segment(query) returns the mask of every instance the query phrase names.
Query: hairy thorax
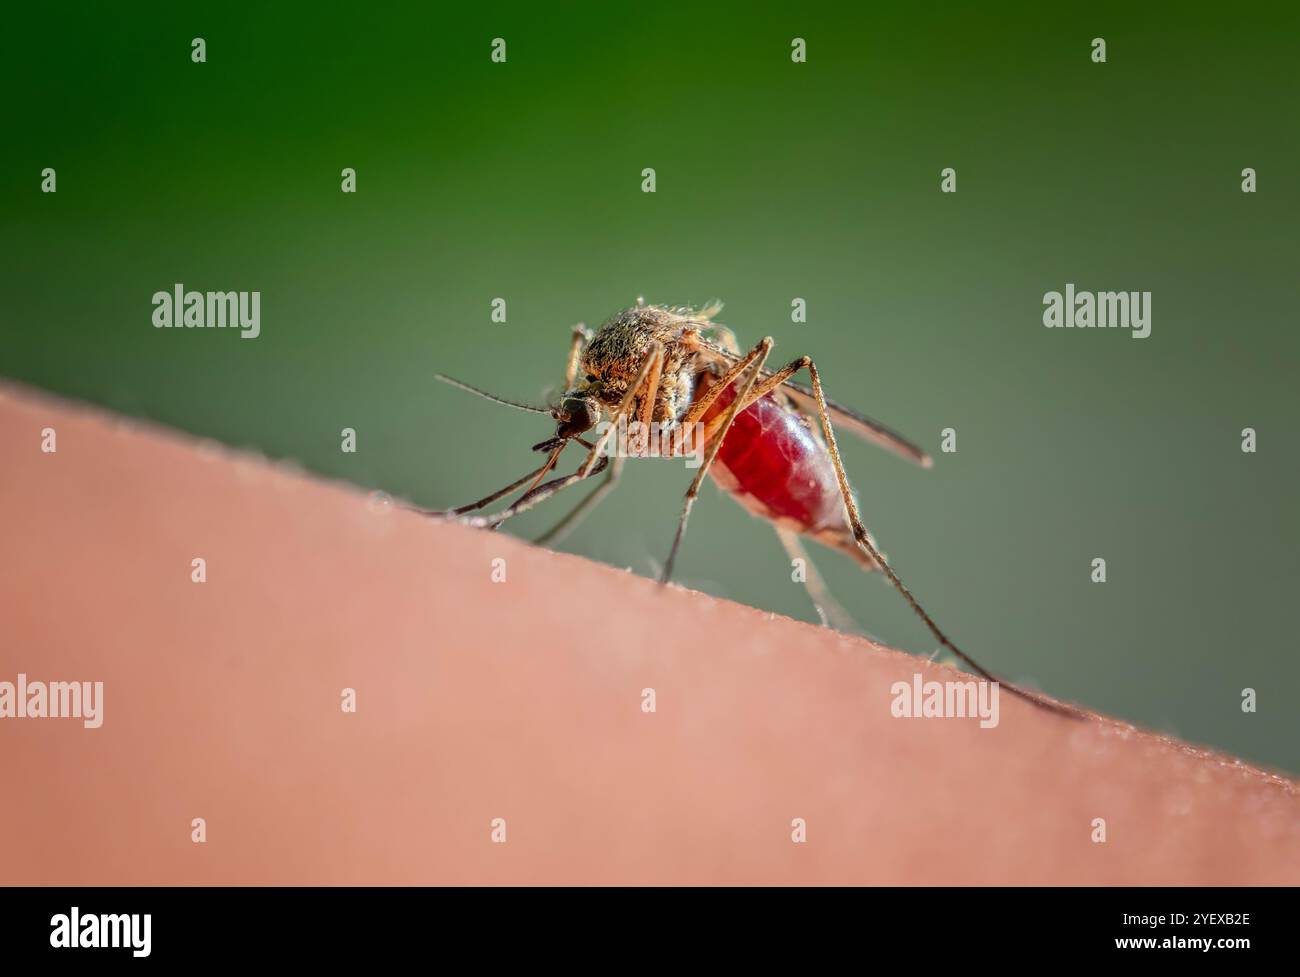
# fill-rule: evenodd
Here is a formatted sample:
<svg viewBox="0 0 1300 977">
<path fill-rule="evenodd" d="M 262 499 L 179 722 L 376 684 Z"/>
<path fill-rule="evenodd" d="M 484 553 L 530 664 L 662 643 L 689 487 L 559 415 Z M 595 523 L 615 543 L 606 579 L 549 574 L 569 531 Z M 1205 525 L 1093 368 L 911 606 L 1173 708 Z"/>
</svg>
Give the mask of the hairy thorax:
<svg viewBox="0 0 1300 977">
<path fill-rule="evenodd" d="M 653 353 L 656 342 L 664 348 L 665 360 L 659 383 L 652 419 L 661 422 L 678 421 L 689 407 L 695 391 L 696 374 L 699 369 L 697 351 L 693 338 L 710 325 L 707 315 L 684 309 L 673 309 L 655 306 L 637 306 L 618 313 L 600 327 L 585 350 L 581 366 L 583 375 L 581 391 L 596 398 L 608 408 L 617 407 Z M 638 402 L 634 407 L 634 414 L 640 412 Z"/>
</svg>

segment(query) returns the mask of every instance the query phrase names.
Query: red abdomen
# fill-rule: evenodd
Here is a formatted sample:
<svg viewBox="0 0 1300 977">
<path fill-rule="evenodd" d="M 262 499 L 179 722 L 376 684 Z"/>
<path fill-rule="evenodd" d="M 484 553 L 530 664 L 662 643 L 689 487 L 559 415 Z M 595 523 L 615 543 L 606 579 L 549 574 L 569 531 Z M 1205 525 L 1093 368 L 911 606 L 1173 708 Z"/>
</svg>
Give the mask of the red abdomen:
<svg viewBox="0 0 1300 977">
<path fill-rule="evenodd" d="M 830 454 L 814 433 L 805 417 L 768 394 L 737 415 L 708 473 L 723 489 L 733 495 L 751 513 L 809 535 L 849 533 L 847 518 Z M 724 391 L 705 416 L 705 422 L 722 416 L 735 398 L 735 385 Z"/>
</svg>

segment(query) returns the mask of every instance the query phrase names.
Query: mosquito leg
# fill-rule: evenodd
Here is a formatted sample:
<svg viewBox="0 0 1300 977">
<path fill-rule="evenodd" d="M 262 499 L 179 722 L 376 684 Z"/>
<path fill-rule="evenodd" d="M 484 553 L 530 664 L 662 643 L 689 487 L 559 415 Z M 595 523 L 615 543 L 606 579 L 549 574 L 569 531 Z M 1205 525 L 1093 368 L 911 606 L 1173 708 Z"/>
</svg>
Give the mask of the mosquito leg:
<svg viewBox="0 0 1300 977">
<path fill-rule="evenodd" d="M 801 370 L 810 366 L 812 361 L 807 355 L 793 361 L 778 371 L 763 379 L 761 383 L 757 384 L 743 404 L 741 410 L 765 396 L 787 381 L 790 377 Z"/>
<path fill-rule="evenodd" d="M 567 363 L 564 391 L 572 391 L 575 385 L 578 367 L 585 345 L 591 338 L 585 324 L 580 323 L 573 328 L 572 340 Z"/>
<path fill-rule="evenodd" d="M 834 599 L 802 544 L 796 532 L 776 526 L 776 532 L 789 557 L 803 561 L 805 575 L 803 584 L 823 625 L 851 633 L 862 631 L 847 610 Z"/>
<path fill-rule="evenodd" d="M 734 365 L 726 373 L 711 384 L 707 392 L 695 402 L 679 422 L 681 427 L 687 427 L 699 421 L 726 388 L 733 384 L 739 376 L 761 356 L 765 359 L 771 348 L 770 336 L 768 337 L 766 350 L 763 343 L 759 344 Z"/>
<path fill-rule="evenodd" d="M 606 472 L 604 478 L 590 494 L 561 520 L 548 531 L 534 541 L 538 545 L 554 545 L 561 541 L 578 526 L 615 486 L 620 478 L 625 458 L 616 456 Z"/>
<path fill-rule="evenodd" d="M 530 480 L 543 475 L 549 466 L 549 461 L 548 464 L 528 473 L 501 489 L 477 501 L 448 510 L 432 510 L 415 507 L 406 507 L 411 511 L 431 517 L 450 519 L 486 506 L 509 494 Z"/>
<path fill-rule="evenodd" d="M 955 645 L 937 625 L 887 562 L 875 545 L 862 521 L 848 481 L 838 449 L 819 375 L 815 365 L 809 360 L 808 368 L 826 443 L 830 454 L 856 543 L 884 573 L 939 643 L 986 680 L 1000 684 L 1013 693 L 1048 710 L 1075 717 L 1083 715 L 1076 710 L 1022 689 L 995 676 Z"/>
<path fill-rule="evenodd" d="M 468 517 L 464 522 L 473 527 L 495 529 L 508 519 L 532 508 L 565 488 L 584 480 L 587 476 L 579 469 L 575 473 L 548 481 L 531 490 L 505 509 L 493 515 L 480 515 Z M 604 470 L 609 462 L 609 458 L 601 457 L 591 473 L 598 474 Z"/>
<path fill-rule="evenodd" d="M 652 371 L 659 375 L 662 371 L 664 352 L 663 345 L 656 341 L 652 346 L 650 354 L 646 357 L 635 380 L 628 388 L 617 409 L 611 414 L 609 426 L 592 447 L 584 464 L 580 471 L 581 477 L 585 478 L 592 474 L 597 458 L 604 450 L 618 425 L 620 419 L 629 415 L 633 403 L 640 389 L 647 381 Z"/>
<path fill-rule="evenodd" d="M 743 411 L 760 399 L 773 391 L 800 370 L 810 365 L 811 361 L 808 357 L 804 356 L 788 364 L 780 370 L 766 377 L 752 389 L 750 393 L 741 399 L 739 411 Z M 721 418 L 714 418 L 706 428 L 705 434 L 706 442 L 721 424 Z"/>
<path fill-rule="evenodd" d="M 625 459 L 617 455 L 606 473 L 605 480 L 563 519 L 535 541 L 539 546 L 557 542 L 566 537 L 613 488 L 620 477 Z M 644 427 L 651 422 L 655 405 L 665 357 L 663 349 L 659 347 L 651 356 L 648 373 L 643 369 L 642 374 L 646 386 L 638 419 Z M 624 403 L 620 407 L 620 415 L 631 406 L 631 400 L 625 396 Z M 634 388 L 640 386 L 640 378 Z M 594 454 L 596 450 L 592 445 L 591 450 Z"/>
<path fill-rule="evenodd" d="M 572 475 L 545 483 L 532 489 L 506 509 L 492 516 L 477 516 L 467 521 L 472 525 L 495 528 L 507 519 L 529 509 L 559 491 L 605 469 L 609 461 L 603 454 L 620 418 L 628 415 L 637 393 L 645 383 L 656 363 L 661 371 L 664 352 L 662 345 L 656 342 L 650 354 L 643 364 L 634 383 L 630 385 L 619 406 L 612 414 L 612 423 L 591 447 L 587 457 L 577 471 Z"/>
<path fill-rule="evenodd" d="M 534 489 L 542 479 L 556 464 L 560 455 L 567 443 L 567 440 L 559 440 L 559 443 L 552 449 L 547 462 L 528 487 L 524 494 L 526 495 Z"/>
<path fill-rule="evenodd" d="M 661 584 L 665 584 L 670 580 L 677 553 L 686 528 L 689 516 L 703 480 L 721 446 L 742 402 L 748 397 L 755 385 L 773 345 L 772 337 L 765 337 L 745 359 L 754 363 L 743 389 L 730 405 L 717 435 L 708 445 L 704 458 L 686 495 L 674 540 L 660 579 Z M 735 383 L 736 376 L 732 376 L 726 383 Z M 723 384 L 718 384 L 717 389 L 721 388 Z"/>
<path fill-rule="evenodd" d="M 651 358 L 650 370 L 645 381 L 645 391 L 642 397 L 640 409 L 637 419 L 643 427 L 648 429 L 648 425 L 652 422 L 665 358 L 665 352 L 661 348 Z"/>
</svg>

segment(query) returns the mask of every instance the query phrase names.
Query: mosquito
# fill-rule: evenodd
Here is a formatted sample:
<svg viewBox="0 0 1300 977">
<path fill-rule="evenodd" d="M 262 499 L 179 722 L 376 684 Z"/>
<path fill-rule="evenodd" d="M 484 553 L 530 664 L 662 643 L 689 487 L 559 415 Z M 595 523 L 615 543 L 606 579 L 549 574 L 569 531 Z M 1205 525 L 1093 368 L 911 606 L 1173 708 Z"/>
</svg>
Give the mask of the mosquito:
<svg viewBox="0 0 1300 977">
<path fill-rule="evenodd" d="M 843 465 L 832 420 L 842 428 L 923 467 L 932 467 L 929 455 L 892 429 L 825 397 L 818 367 L 804 355 L 773 371 L 765 366 L 775 344 L 768 336 L 744 353 L 731 329 L 715 321 L 720 302 L 698 309 L 639 304 L 619 312 L 593 333 L 581 324 L 573 329 L 563 392 L 554 406 L 545 408 L 513 402 L 439 373 L 438 379 L 500 404 L 549 416 L 557 423 L 553 436 L 532 447 L 548 456 L 541 466 L 483 499 L 449 510 L 416 510 L 492 529 L 574 485 L 600 474 L 598 486 L 536 542 L 555 543 L 570 531 L 617 485 L 627 454 L 607 450 L 620 421 L 653 424 L 675 435 L 702 424 L 703 458 L 687 491 L 660 583 L 669 583 L 692 510 L 706 474 L 752 514 L 771 523 L 790 557 L 804 560 L 806 587 L 822 621 L 855 631 L 851 618 L 829 593 L 802 545 L 804 537 L 850 556 L 863 570 L 883 573 L 940 644 L 979 675 L 1044 708 L 1073 715 L 1074 710 L 997 678 L 946 636 L 887 561 L 865 525 Z M 574 473 L 544 481 L 571 442 L 587 451 Z M 471 515 L 526 485 L 518 499 L 493 515 Z M 806 370 L 808 386 L 792 380 Z"/>
</svg>

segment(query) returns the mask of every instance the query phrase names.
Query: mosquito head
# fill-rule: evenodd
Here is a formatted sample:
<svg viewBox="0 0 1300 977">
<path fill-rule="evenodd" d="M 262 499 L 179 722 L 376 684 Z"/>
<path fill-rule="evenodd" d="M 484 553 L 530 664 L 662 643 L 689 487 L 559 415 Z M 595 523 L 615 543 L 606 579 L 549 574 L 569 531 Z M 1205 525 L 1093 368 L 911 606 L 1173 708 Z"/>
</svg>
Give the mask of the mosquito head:
<svg viewBox="0 0 1300 977">
<path fill-rule="evenodd" d="M 581 393 L 571 392 L 565 394 L 553 412 L 557 423 L 556 438 L 563 439 L 573 438 L 586 432 L 596 425 L 600 416 L 600 407 L 596 400 Z"/>
</svg>

